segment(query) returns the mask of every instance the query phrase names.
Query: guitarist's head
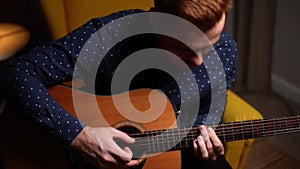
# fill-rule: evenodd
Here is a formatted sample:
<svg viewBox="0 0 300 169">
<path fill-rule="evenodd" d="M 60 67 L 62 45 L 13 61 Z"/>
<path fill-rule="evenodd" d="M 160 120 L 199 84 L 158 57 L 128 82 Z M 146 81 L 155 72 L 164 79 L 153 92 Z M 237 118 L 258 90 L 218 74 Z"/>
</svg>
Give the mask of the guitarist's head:
<svg viewBox="0 0 300 169">
<path fill-rule="evenodd" d="M 178 16 L 185 19 L 189 21 L 195 25 L 205 34 L 212 44 L 215 44 L 219 40 L 225 24 L 226 16 L 230 10 L 232 6 L 232 0 L 154 0 L 154 8 L 150 11 L 161 12 L 166 13 Z M 203 46 L 199 46 L 199 53 L 193 54 L 188 54 L 186 47 L 164 41 L 164 48 L 167 48 L 173 52 L 183 60 L 191 67 L 198 66 L 202 64 L 203 60 L 203 56 L 208 52 L 210 48 Z M 194 46 L 198 46 L 199 44 L 194 43 Z M 199 43 L 199 41 L 196 42 Z"/>
<path fill-rule="evenodd" d="M 204 32 L 208 31 L 210 29 L 218 23 L 221 19 L 223 14 L 227 14 L 230 10 L 232 6 L 232 0 L 154 0 L 154 10 L 158 12 L 160 12 L 172 14 L 186 19 L 190 21 L 196 25 Z"/>
</svg>

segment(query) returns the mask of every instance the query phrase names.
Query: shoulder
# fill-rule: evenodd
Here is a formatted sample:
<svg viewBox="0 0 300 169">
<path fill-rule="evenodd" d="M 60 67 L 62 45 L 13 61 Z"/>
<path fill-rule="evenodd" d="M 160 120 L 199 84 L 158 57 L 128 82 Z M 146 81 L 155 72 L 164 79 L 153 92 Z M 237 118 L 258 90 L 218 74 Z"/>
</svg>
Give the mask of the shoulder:
<svg viewBox="0 0 300 169">
<path fill-rule="evenodd" d="M 235 49 L 237 48 L 237 44 L 235 40 L 228 34 L 224 32 L 222 32 L 220 38 L 218 42 L 214 44 L 215 49 L 216 48 L 223 47 Z"/>
<path fill-rule="evenodd" d="M 216 51 L 217 51 L 219 55 L 222 60 L 226 58 L 227 58 L 226 60 L 228 60 L 229 57 L 230 59 L 235 61 L 237 58 L 238 53 L 237 48 L 237 44 L 235 40 L 228 34 L 224 32 L 222 32 L 221 36 L 218 42 L 214 44 L 214 47 Z"/>
</svg>

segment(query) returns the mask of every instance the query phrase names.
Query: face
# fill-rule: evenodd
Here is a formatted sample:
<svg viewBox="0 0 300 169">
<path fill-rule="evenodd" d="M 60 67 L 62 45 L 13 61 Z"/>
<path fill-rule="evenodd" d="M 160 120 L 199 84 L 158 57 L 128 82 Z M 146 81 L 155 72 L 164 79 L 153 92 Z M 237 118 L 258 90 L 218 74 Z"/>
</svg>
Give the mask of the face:
<svg viewBox="0 0 300 169">
<path fill-rule="evenodd" d="M 212 46 L 212 44 L 215 44 L 220 38 L 223 29 L 225 24 L 225 15 L 224 13 L 220 21 L 213 27 L 204 33 L 207 37 L 209 41 L 210 42 L 205 42 L 208 40 L 202 41 L 198 39 L 193 40 L 193 37 L 196 37 L 191 34 L 186 35 L 190 42 L 189 47 L 188 47 L 177 41 L 175 41 L 171 39 L 165 39 L 160 42 L 164 48 L 174 53 L 178 56 L 190 67 L 200 66 L 202 64 L 203 60 L 203 56 L 207 53 L 208 53 Z M 193 49 L 197 51 L 193 52 L 190 48 L 192 44 Z"/>
</svg>

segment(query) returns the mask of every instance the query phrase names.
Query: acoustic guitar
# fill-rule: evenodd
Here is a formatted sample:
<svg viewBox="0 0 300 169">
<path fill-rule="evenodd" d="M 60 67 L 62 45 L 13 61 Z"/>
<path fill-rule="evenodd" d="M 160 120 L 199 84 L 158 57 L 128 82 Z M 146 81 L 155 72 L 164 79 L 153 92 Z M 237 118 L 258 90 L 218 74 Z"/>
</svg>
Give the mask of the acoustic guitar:
<svg viewBox="0 0 300 169">
<path fill-rule="evenodd" d="M 134 168 L 147 169 L 171 168 L 173 169 L 180 168 L 180 150 L 192 147 L 192 142 L 199 134 L 198 128 L 177 128 L 175 115 L 172 107 L 166 96 L 158 91 L 149 89 L 139 89 L 112 96 L 96 96 L 79 91 L 73 90 L 64 86 L 56 86 L 49 89 L 50 93 L 60 105 L 73 115 L 86 122 L 91 126 L 112 126 L 126 132 L 132 137 L 136 138 L 136 143 L 130 146 L 135 156 L 140 160 L 141 164 Z M 52 168 L 61 169 L 74 169 L 72 157 L 70 162 L 70 157 L 66 156 L 66 149 L 63 144 L 59 142 L 54 138 L 44 133 L 35 126 L 22 119 L 15 113 L 12 113 L 14 107 L 6 106 L 6 111 L 1 120 L 1 129 L 5 139 L 1 144 L 4 151 L 6 169 L 48 169 Z M 268 119 L 246 121 L 221 124 L 213 127 L 220 140 L 224 142 L 254 138 L 266 137 L 299 132 L 300 130 L 300 116 L 296 116 Z M 140 111 L 140 113 L 132 113 L 132 109 L 128 104 L 128 98 L 134 108 Z M 155 113 L 156 109 L 161 112 L 154 116 L 148 115 Z M 165 106 L 151 106 L 151 104 L 162 104 Z M 147 121 L 142 121 L 145 117 L 151 119 Z M 76 96 L 77 99 L 73 100 L 71 96 Z M 96 110 L 91 107 L 97 105 Z M 129 120 L 130 119 L 138 119 L 137 121 Z M 149 97 L 153 102 L 149 103 Z M 115 106 L 117 103 L 121 108 Z M 120 113 L 120 109 L 125 112 Z M 85 111 L 85 115 L 80 114 Z"/>
</svg>

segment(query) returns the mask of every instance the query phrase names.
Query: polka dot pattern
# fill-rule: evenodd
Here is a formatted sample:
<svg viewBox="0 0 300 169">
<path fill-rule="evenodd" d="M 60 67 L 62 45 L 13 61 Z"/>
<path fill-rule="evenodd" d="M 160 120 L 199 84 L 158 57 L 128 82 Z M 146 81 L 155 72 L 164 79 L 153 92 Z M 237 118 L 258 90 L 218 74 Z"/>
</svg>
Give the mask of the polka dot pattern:
<svg viewBox="0 0 300 169">
<path fill-rule="evenodd" d="M 0 72 L 0 89 L 1 95 L 16 105 L 27 117 L 44 126 L 52 133 L 60 138 L 69 145 L 82 129 L 84 124 L 60 107 L 48 93 L 47 87 L 69 81 L 73 78 L 73 74 L 75 63 L 85 43 L 89 43 L 88 39 L 100 28 L 107 23 L 123 16 L 139 12 L 141 10 L 128 10 L 115 13 L 105 17 L 93 19 L 67 35 L 53 42 L 43 44 L 37 47 L 28 53 L 20 57 L 12 64 Z M 151 81 L 151 87 L 163 90 L 170 99 L 176 109 L 179 107 L 182 101 L 188 101 L 196 92 L 200 92 L 201 100 L 201 106 L 199 109 L 199 115 L 197 119 L 197 124 L 201 124 L 209 109 L 210 97 L 210 80 L 204 64 L 192 70 L 197 81 L 197 84 L 176 84 L 175 79 L 165 78 L 163 75 L 160 80 L 155 81 Z M 234 82 L 236 70 L 237 55 L 236 44 L 227 34 L 223 33 L 219 42 L 215 44 L 215 50 L 208 54 L 219 54 L 221 60 L 224 68 L 228 88 Z M 122 49 L 116 49 L 109 52 L 98 71 L 102 81 L 100 88 L 105 89 L 103 86 L 110 86 L 109 80 L 113 74 L 117 63 L 113 61 L 116 57 L 118 53 L 123 53 Z M 96 61 L 99 54 L 88 49 L 85 51 L 93 54 L 87 58 L 84 58 L 86 64 Z M 100 41 L 104 43 L 111 40 L 111 36 L 118 36 L 118 30 L 112 35 L 104 35 Z M 188 89 L 182 97 L 179 93 L 180 88 Z M 184 72 L 178 76 L 177 79 L 186 78 Z M 87 74 L 89 70 L 88 66 L 81 65 Z M 101 44 L 95 44 L 98 48 Z"/>
<path fill-rule="evenodd" d="M 28 117 L 38 123 L 46 127 L 49 131 L 57 136 L 65 142 L 69 144 L 78 134 L 83 128 L 84 124 L 67 112 L 54 101 L 48 94 L 47 87 L 54 85 L 60 84 L 64 82 L 72 80 L 75 62 L 83 46 L 93 33 L 94 33 L 105 24 L 113 20 L 132 13 L 141 12 L 141 10 L 130 10 L 128 11 L 121 11 L 102 18 L 96 18 L 92 19 L 85 24 L 73 31 L 69 34 L 55 41 L 43 44 L 37 47 L 28 53 L 18 58 L 15 62 L 5 69 L 0 71 L 0 88 L 1 96 L 3 96 L 12 103 L 16 103 L 16 107 Z M 88 59 L 92 62 L 92 58 Z"/>
</svg>

